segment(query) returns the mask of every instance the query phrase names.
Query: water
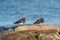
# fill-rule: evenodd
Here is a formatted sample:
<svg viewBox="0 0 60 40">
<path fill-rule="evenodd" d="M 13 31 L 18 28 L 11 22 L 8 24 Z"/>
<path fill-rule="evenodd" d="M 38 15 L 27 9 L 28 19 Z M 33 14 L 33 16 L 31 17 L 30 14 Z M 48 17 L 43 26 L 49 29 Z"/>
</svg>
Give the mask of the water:
<svg viewBox="0 0 60 40">
<path fill-rule="evenodd" d="M 0 0 L 0 26 L 12 25 L 16 25 L 13 23 L 15 22 L 21 18 L 25 17 L 26 19 L 25 25 L 26 24 L 33 24 L 37 19 L 42 17 L 43 18 L 45 19 L 45 23 L 44 21 L 43 25 L 60 25 L 60 0 Z"/>
</svg>

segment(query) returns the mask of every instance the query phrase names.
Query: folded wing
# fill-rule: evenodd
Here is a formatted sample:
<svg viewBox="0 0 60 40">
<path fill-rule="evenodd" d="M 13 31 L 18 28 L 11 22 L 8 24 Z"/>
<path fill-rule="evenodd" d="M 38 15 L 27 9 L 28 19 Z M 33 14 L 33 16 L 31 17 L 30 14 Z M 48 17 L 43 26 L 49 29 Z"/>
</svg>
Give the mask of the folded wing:
<svg viewBox="0 0 60 40">
<path fill-rule="evenodd" d="M 17 21 L 13 23 L 15 24 L 24 24 L 26 19 L 27 18 L 22 18 Z"/>
<path fill-rule="evenodd" d="M 44 20 L 45 19 L 41 18 L 39 19 L 32 24 L 39 24 L 44 22 Z"/>
</svg>

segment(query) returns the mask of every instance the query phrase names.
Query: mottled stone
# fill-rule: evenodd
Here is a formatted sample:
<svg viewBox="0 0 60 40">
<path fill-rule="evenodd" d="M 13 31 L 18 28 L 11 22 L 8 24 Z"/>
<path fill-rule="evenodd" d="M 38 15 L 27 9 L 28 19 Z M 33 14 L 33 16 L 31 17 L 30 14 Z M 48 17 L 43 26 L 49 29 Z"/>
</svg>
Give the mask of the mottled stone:
<svg viewBox="0 0 60 40">
<path fill-rule="evenodd" d="M 33 30 L 29 30 L 25 31 L 20 31 L 12 33 L 5 34 L 1 35 L 0 40 L 60 40 L 60 36 L 56 30 L 43 30 L 39 31 Z M 53 31 L 54 31 L 54 32 L 53 33 Z"/>
</svg>

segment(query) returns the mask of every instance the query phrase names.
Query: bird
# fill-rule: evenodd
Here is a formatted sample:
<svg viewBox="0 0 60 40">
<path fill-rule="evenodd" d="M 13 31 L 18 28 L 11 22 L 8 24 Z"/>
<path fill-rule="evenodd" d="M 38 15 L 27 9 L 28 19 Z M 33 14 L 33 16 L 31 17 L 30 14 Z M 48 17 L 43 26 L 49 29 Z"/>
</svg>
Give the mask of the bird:
<svg viewBox="0 0 60 40">
<path fill-rule="evenodd" d="M 39 24 L 44 22 L 44 20 L 45 19 L 41 18 L 37 20 L 32 24 Z"/>
<path fill-rule="evenodd" d="M 17 21 L 13 23 L 15 24 L 24 24 L 26 19 L 27 18 L 22 17 L 24 18 L 22 18 Z"/>
</svg>

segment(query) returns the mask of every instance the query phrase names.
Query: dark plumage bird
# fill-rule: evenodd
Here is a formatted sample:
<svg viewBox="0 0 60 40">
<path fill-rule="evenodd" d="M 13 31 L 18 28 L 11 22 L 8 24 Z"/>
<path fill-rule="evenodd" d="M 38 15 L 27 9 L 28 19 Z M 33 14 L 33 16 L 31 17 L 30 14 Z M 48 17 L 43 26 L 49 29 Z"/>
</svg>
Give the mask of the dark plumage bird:
<svg viewBox="0 0 60 40">
<path fill-rule="evenodd" d="M 13 23 L 15 24 L 21 24 L 25 23 L 26 18 L 22 18 L 17 21 Z"/>
<path fill-rule="evenodd" d="M 39 24 L 44 22 L 44 20 L 45 19 L 41 18 L 39 19 L 32 24 Z"/>
</svg>

